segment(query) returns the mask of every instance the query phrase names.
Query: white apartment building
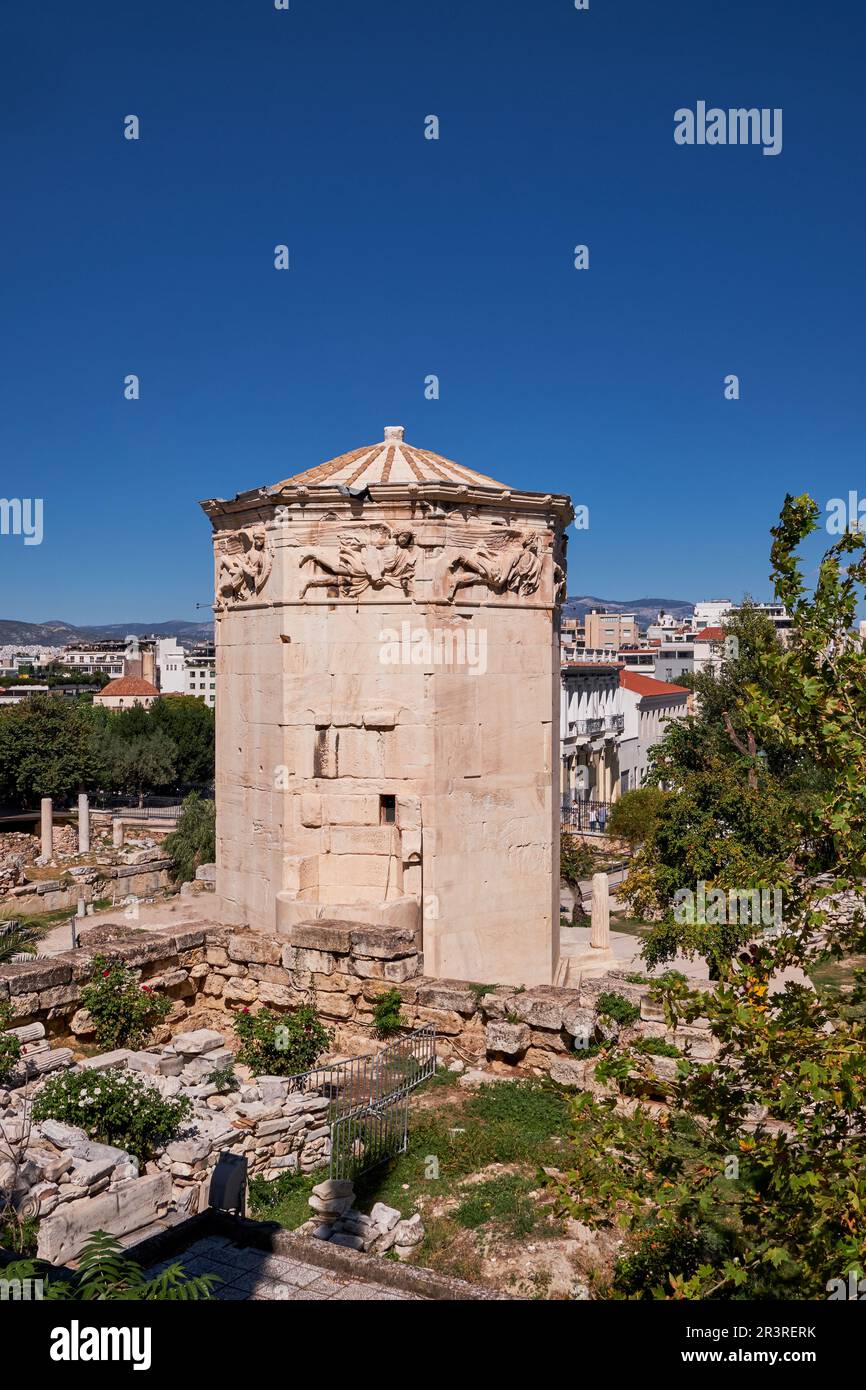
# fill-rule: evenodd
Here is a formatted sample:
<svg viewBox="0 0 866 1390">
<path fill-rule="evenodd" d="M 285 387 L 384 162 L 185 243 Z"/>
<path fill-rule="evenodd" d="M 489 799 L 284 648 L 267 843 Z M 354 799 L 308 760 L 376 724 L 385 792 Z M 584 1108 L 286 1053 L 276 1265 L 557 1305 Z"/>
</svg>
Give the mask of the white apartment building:
<svg viewBox="0 0 866 1390">
<path fill-rule="evenodd" d="M 782 643 L 786 643 L 793 624 L 793 619 L 784 605 L 776 603 L 759 603 L 754 606 L 756 610 L 762 613 L 772 622 L 777 637 Z M 740 612 L 741 608 L 737 606 L 730 611 L 735 614 Z"/>
<path fill-rule="evenodd" d="M 175 637 L 158 639 L 156 645 L 156 660 L 157 684 L 162 694 L 174 693 L 179 694 L 186 693 L 186 652 Z"/>
<path fill-rule="evenodd" d="M 214 645 L 200 644 L 185 656 L 185 685 L 183 693 L 195 696 L 204 700 L 211 709 L 215 708 L 216 688 L 216 662 Z"/>
<path fill-rule="evenodd" d="M 88 674 L 100 671 L 113 678 L 120 678 L 127 674 L 128 644 L 122 641 L 104 641 L 83 645 L 70 645 L 64 648 L 60 658 L 61 664 L 69 669 Z"/>
<path fill-rule="evenodd" d="M 613 802 L 624 792 L 641 785 L 647 770 L 649 750 L 664 737 L 668 720 L 687 716 L 691 691 L 615 663 L 581 661 L 562 668 L 561 731 L 561 796 L 564 809 L 580 801 Z"/>
<path fill-rule="evenodd" d="M 616 745 L 624 726 L 621 692 L 619 682 L 620 667 L 614 663 L 581 661 L 562 668 L 561 726 L 561 792 L 563 806 L 582 800 L 611 801 L 616 794 L 618 775 Z"/>
<path fill-rule="evenodd" d="M 624 729 L 618 745 L 619 794 L 641 786 L 646 774 L 650 749 L 664 738 L 667 723 L 671 720 L 685 717 L 689 712 L 690 691 L 682 686 L 654 679 L 637 672 L 623 670 L 620 674 L 621 697 L 624 719 Z"/>
<path fill-rule="evenodd" d="M 721 626 L 725 618 L 731 613 L 733 606 L 730 599 L 714 599 L 696 603 L 691 626 L 695 632 L 708 627 Z"/>
</svg>

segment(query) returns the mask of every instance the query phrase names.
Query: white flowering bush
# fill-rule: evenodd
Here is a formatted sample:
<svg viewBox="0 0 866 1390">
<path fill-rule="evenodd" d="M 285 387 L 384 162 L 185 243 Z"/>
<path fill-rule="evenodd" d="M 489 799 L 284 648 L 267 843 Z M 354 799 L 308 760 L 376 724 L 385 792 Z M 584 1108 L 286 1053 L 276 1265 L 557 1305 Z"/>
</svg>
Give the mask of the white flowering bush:
<svg viewBox="0 0 866 1390">
<path fill-rule="evenodd" d="M 79 1127 L 94 1140 L 116 1146 L 133 1154 L 143 1163 L 153 1156 L 155 1151 L 176 1139 L 184 1122 L 192 1112 L 191 1101 L 186 1097 L 164 1098 L 156 1088 L 135 1074 L 110 1068 L 104 1071 L 85 1070 L 64 1072 L 48 1080 L 38 1094 L 33 1105 L 33 1120 L 54 1119 Z"/>
</svg>

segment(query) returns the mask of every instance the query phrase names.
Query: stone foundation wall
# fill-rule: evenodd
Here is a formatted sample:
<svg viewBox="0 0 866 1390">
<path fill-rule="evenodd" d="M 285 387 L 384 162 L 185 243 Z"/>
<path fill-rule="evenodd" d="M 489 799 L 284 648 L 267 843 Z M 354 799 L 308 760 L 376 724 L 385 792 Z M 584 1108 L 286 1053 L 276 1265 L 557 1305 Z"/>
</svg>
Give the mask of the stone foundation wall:
<svg viewBox="0 0 866 1390">
<path fill-rule="evenodd" d="M 384 1044 L 375 1032 L 374 1007 L 382 993 L 397 989 L 406 1028 L 435 1027 L 439 1058 L 465 1066 L 488 1059 L 500 1073 L 526 1068 L 568 1086 L 598 1092 L 608 1089 L 595 1079 L 594 1043 L 658 1037 L 698 1062 L 712 1056 L 717 1045 L 705 1027 L 669 1028 L 648 986 L 617 972 L 584 981 L 578 989 L 539 986 L 529 989 L 425 977 L 412 929 L 373 928 L 345 922 L 321 922 L 297 927 L 289 940 L 212 925 L 169 934 L 96 927 L 77 952 L 0 967 L 0 999 L 10 1003 L 23 1054 L 16 1074 L 0 1093 L 0 1115 L 7 1143 L 21 1141 L 23 1164 L 16 1172 L 0 1173 L 0 1188 L 21 1185 L 14 1202 L 26 1201 L 39 1219 L 39 1255 L 58 1264 L 75 1257 L 89 1233 L 98 1227 L 122 1237 L 205 1209 L 214 1168 L 223 1152 L 246 1156 L 250 1173 L 273 1179 L 286 1170 L 312 1172 L 327 1163 L 330 1147 L 327 1098 L 294 1092 L 285 1078 L 253 1075 L 233 1059 L 232 1014 L 240 1008 L 286 1010 L 311 1001 L 335 1036 L 331 1056 L 377 1052 Z M 90 1141 L 85 1133 L 51 1121 L 28 1126 L 26 1091 L 38 1090 L 44 1075 L 73 1065 L 100 1070 L 117 1067 L 137 1072 L 165 1096 L 187 1094 L 194 1111 L 180 1138 L 141 1168 L 131 1154 Z M 149 986 L 172 999 L 172 1012 L 148 1049 L 83 1056 L 94 1028 L 81 1002 L 81 990 L 91 976 L 94 955 L 120 956 Z M 637 1082 L 644 1094 L 664 1098 L 664 1082 L 675 1075 L 678 1057 L 651 1055 Z M 618 1023 L 597 1005 L 606 990 L 625 997 L 639 1011 L 628 1024 Z M 211 1073 L 229 1064 L 235 1068 L 236 1085 L 221 1091 L 210 1080 Z M 344 1243 L 364 1234 L 348 1231 Z"/>
<path fill-rule="evenodd" d="M 485 981 L 477 984 L 425 977 L 412 929 L 367 927 L 347 922 L 319 922 L 296 927 L 289 939 L 213 925 L 170 934 L 95 928 L 76 952 L 0 968 L 0 997 L 11 1004 L 15 1024 L 42 1023 L 51 1046 L 80 1046 L 92 1037 L 92 1023 L 80 1004 L 80 990 L 89 978 L 94 953 L 115 954 L 141 973 L 142 980 L 172 998 L 172 1013 L 155 1041 L 166 1044 L 176 1032 L 196 1025 L 227 1031 L 230 1014 L 240 1008 L 290 1009 L 312 1002 L 335 1035 L 335 1052 L 369 1052 L 381 1046 L 374 1027 L 374 1006 L 383 992 L 398 990 L 406 1028 L 434 1025 L 440 1056 L 472 1062 L 488 1058 L 545 1072 L 564 1084 L 584 1085 L 587 1062 L 580 1054 L 598 1034 L 595 1003 L 604 990 L 622 994 L 640 1009 L 640 1019 L 623 1033 L 661 1038 L 697 1061 L 712 1055 L 713 1040 L 701 1026 L 668 1029 L 647 985 L 631 982 L 623 971 L 585 980 L 578 989 L 539 985 L 526 991 Z"/>
<path fill-rule="evenodd" d="M 37 881 L 13 889 L 0 905 L 0 917 L 14 918 L 20 915 L 40 914 L 69 909 L 73 913 L 81 897 L 87 904 L 105 897 L 119 903 L 128 897 L 147 898 L 163 892 L 172 885 L 171 869 L 173 861 L 167 858 L 154 858 L 144 866 L 132 865 L 99 866 L 80 876 Z"/>
</svg>

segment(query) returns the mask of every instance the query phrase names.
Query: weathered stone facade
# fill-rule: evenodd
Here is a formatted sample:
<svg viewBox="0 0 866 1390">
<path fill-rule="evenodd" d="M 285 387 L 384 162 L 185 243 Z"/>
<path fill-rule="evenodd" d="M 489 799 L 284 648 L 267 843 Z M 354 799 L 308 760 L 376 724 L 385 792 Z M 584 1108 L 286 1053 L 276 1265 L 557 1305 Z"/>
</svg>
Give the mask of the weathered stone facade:
<svg viewBox="0 0 866 1390">
<path fill-rule="evenodd" d="M 559 951 L 558 606 L 563 595 L 565 528 L 572 515 L 568 498 L 517 491 L 405 442 L 397 426 L 382 441 L 278 484 L 203 504 L 214 526 L 217 632 L 217 893 L 225 922 L 290 936 L 299 923 L 325 917 L 412 930 L 433 974 L 534 984 L 553 980 Z"/>
<path fill-rule="evenodd" d="M 618 992 L 641 1008 L 638 1032 L 671 1042 L 698 1060 L 711 1055 L 712 1042 L 704 1028 L 668 1029 L 650 995 L 650 985 L 632 983 L 623 971 L 586 979 L 576 988 L 537 986 L 528 989 L 428 977 L 409 928 L 369 928 L 353 923 L 324 921 L 297 926 L 289 939 L 215 925 L 171 934 L 112 932 L 71 954 L 0 968 L 0 997 L 10 1001 L 17 1024 L 42 1023 L 54 1049 L 92 1037 L 92 1023 L 80 1004 L 80 990 L 89 977 L 94 952 L 109 952 L 141 972 L 141 979 L 173 1000 L 172 1015 L 156 1039 L 167 1044 L 178 1030 L 205 1026 L 225 1032 L 229 1015 L 239 1008 L 291 1009 L 311 1001 L 335 1036 L 335 1049 L 349 1054 L 377 1050 L 373 1018 L 376 1001 L 387 990 L 398 990 L 406 1028 L 435 1027 L 440 1056 L 480 1061 L 488 1057 L 548 1073 L 564 1059 L 582 1067 L 579 1040 L 591 1038 L 596 1000 L 605 990 Z"/>
</svg>

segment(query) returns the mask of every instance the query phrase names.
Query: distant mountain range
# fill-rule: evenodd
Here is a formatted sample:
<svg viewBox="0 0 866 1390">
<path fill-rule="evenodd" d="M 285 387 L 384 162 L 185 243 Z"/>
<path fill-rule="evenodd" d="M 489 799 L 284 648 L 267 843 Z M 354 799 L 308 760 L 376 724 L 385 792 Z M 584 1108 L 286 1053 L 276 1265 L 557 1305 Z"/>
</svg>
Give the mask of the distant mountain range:
<svg viewBox="0 0 866 1390">
<path fill-rule="evenodd" d="M 121 640 L 130 635 L 153 635 L 177 638 L 182 644 L 213 639 L 213 621 L 194 622 L 179 620 L 151 623 L 132 622 L 119 624 L 76 626 L 61 620 L 51 620 L 41 624 L 0 618 L 0 646 L 17 644 L 59 646 L 81 641 Z M 691 618 L 694 604 L 684 600 L 648 597 L 625 600 L 614 600 L 588 595 L 568 597 L 563 608 L 563 616 L 582 618 L 593 609 L 634 613 L 643 629 L 663 610 L 677 618 Z"/>
<path fill-rule="evenodd" d="M 563 606 L 563 616 L 582 619 L 593 609 L 600 610 L 604 609 L 618 613 L 634 613 L 640 627 L 644 628 L 655 620 L 661 610 L 679 619 L 692 617 L 694 604 L 688 601 L 662 598 L 646 597 L 620 601 L 590 596 L 569 596 Z"/>
<path fill-rule="evenodd" d="M 165 637 L 176 637 L 181 643 L 213 639 L 213 622 L 193 622 L 178 620 L 155 623 L 132 622 L 124 624 L 75 626 L 60 620 L 37 623 L 0 619 L 0 646 L 12 644 L 58 646 L 84 641 L 121 640 L 130 635 L 155 635 Z"/>
</svg>

